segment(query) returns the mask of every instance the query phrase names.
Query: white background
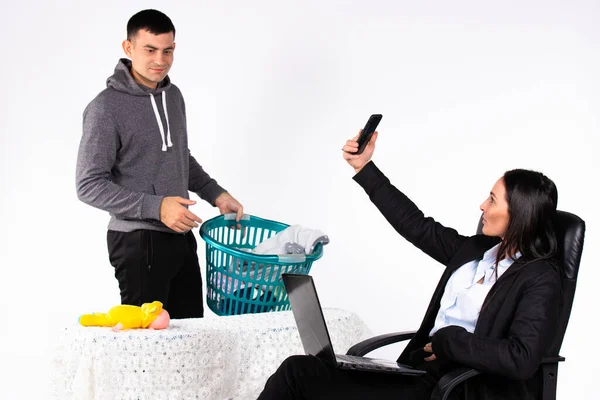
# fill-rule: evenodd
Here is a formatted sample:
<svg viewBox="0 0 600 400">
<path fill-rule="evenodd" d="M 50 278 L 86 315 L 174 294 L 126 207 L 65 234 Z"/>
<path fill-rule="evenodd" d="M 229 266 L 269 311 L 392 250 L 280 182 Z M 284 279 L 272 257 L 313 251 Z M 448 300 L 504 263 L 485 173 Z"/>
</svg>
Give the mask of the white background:
<svg viewBox="0 0 600 400">
<path fill-rule="evenodd" d="M 107 214 L 77 201 L 74 179 L 83 108 L 102 88 L 120 56 L 128 18 L 142 8 L 156 7 L 169 15 L 177 28 L 175 60 L 170 76 L 182 91 L 187 102 L 190 148 L 205 169 L 245 205 L 248 214 L 321 229 L 332 239 L 312 271 L 324 306 L 355 310 L 375 333 L 416 329 L 443 268 L 407 243 L 388 225 L 352 178 L 352 169 L 342 160 L 340 147 L 362 127 L 371 113 L 383 113 L 375 158 L 379 167 L 428 214 L 468 235 L 474 232 L 480 213 L 478 207 L 498 177 L 508 168 L 529 168 L 544 171 L 559 187 L 559 208 L 578 214 L 589 224 L 573 312 L 561 353 L 568 359 L 560 368 L 559 398 L 594 398 L 597 387 L 593 373 L 599 274 L 594 254 L 598 239 L 598 149 L 600 98 L 600 7 L 597 1 L 530 1 L 478 2 L 341 1 L 117 2 L 43 2 L 2 0 L 0 33 L 2 38 L 0 110 L 1 275 L 0 282 L 0 398 L 44 398 L 52 337 L 84 312 L 104 311 L 119 302 L 117 284 L 107 258 L 106 235 Z M 217 210 L 200 202 L 192 210 L 205 219 L 217 215 Z M 395 358 L 398 347 L 382 353 Z"/>
</svg>

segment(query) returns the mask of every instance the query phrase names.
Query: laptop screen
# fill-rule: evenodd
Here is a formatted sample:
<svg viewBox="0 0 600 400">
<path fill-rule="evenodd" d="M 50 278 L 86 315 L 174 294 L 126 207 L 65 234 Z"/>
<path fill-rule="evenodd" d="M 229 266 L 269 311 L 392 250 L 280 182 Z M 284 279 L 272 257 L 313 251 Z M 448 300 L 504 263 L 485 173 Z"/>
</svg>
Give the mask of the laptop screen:
<svg viewBox="0 0 600 400">
<path fill-rule="evenodd" d="M 335 365 L 335 356 L 314 283 L 312 277 L 308 275 L 282 274 L 282 278 L 287 292 L 292 310 L 303 346 L 306 354 L 317 356 Z"/>
</svg>

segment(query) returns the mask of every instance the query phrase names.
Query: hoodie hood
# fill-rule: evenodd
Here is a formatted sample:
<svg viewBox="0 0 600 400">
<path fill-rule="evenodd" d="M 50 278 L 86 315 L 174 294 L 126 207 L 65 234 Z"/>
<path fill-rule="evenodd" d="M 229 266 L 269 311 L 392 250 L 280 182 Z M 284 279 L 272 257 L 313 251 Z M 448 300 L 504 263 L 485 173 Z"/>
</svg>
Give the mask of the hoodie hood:
<svg viewBox="0 0 600 400">
<path fill-rule="evenodd" d="M 121 58 L 115 67 L 113 75 L 108 78 L 106 82 L 107 87 L 113 88 L 118 91 L 137 96 L 147 96 L 150 94 L 159 94 L 169 89 L 172 84 L 168 75 L 159 83 L 156 89 L 154 89 L 138 84 L 134 79 L 131 73 L 131 60 L 125 58 Z"/>
<path fill-rule="evenodd" d="M 118 61 L 114 74 L 107 79 L 107 87 L 135 96 L 148 97 L 155 116 L 162 143 L 162 152 L 167 151 L 167 148 L 172 146 L 170 127 L 167 106 L 166 92 L 171 86 L 170 78 L 167 76 L 158 84 L 156 90 L 137 83 L 130 72 L 132 63 L 129 59 L 123 58 Z M 161 95 L 162 99 L 163 115 L 166 121 L 166 136 L 165 129 L 154 95 Z"/>
</svg>

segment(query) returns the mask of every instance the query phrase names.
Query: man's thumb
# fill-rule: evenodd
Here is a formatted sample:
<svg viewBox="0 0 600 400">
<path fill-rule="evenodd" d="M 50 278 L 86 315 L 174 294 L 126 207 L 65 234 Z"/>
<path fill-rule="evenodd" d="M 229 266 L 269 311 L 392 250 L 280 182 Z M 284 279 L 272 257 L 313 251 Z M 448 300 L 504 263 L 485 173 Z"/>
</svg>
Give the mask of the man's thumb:
<svg viewBox="0 0 600 400">
<path fill-rule="evenodd" d="M 189 199 L 188 199 L 181 197 L 176 197 L 177 202 L 184 205 L 192 205 L 196 204 L 196 201 Z"/>
</svg>

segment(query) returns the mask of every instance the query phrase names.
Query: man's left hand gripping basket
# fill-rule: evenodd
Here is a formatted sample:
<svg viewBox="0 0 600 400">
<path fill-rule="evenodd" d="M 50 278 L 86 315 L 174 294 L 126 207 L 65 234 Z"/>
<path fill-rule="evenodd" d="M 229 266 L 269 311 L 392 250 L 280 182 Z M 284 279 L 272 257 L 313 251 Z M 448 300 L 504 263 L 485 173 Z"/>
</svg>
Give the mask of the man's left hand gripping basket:
<svg viewBox="0 0 600 400">
<path fill-rule="evenodd" d="M 317 245 L 312 254 L 266 255 L 256 254 L 249 252 L 258 244 L 288 227 L 290 225 L 245 214 L 239 222 L 235 221 L 236 214 L 227 214 L 210 219 L 203 223 L 199 234 L 206 243 L 206 259 L 207 303 L 210 309 L 218 315 L 232 315 L 290 310 L 288 297 L 281 278 L 281 273 L 308 274 L 313 262 L 322 257 L 323 249 L 321 244 Z M 241 225 L 241 229 L 236 229 L 237 224 Z"/>
</svg>

